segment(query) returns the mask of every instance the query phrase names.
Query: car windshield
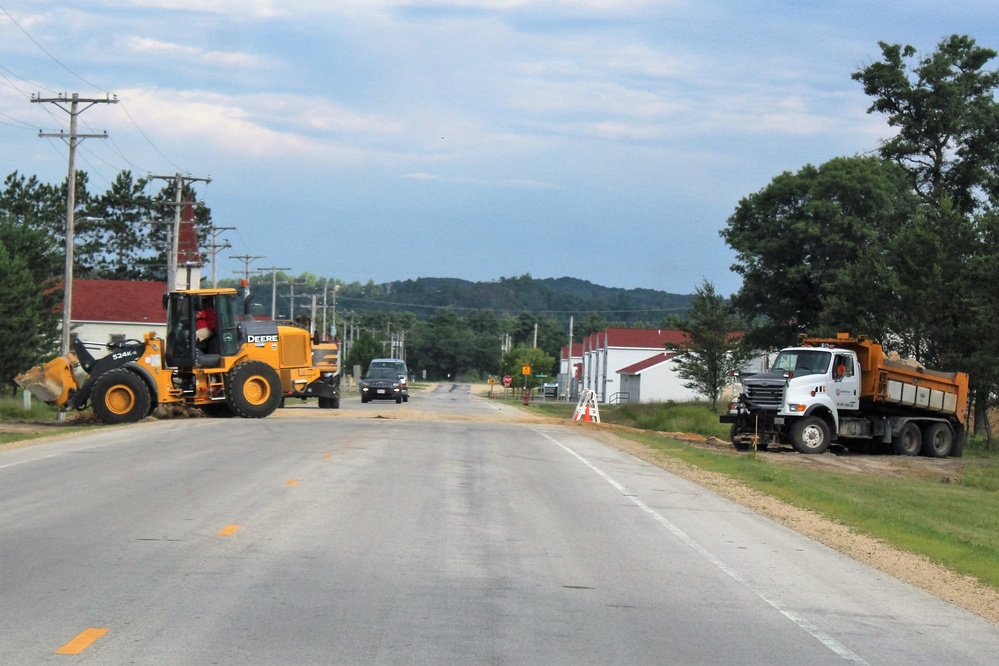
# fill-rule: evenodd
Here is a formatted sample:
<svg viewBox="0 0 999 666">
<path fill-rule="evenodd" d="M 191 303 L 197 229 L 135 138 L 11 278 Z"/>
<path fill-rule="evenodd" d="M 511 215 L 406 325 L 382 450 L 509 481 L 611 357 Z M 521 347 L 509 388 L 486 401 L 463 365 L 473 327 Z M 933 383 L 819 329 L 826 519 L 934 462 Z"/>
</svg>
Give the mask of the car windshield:
<svg viewBox="0 0 999 666">
<path fill-rule="evenodd" d="M 371 368 L 365 378 L 365 379 L 374 380 L 394 380 L 398 378 L 394 370 L 390 368 Z"/>
<path fill-rule="evenodd" d="M 787 350 L 780 353 L 773 364 L 773 369 L 791 372 L 796 376 L 815 374 L 824 374 L 828 369 L 831 356 L 831 352 L 816 350 Z"/>
<path fill-rule="evenodd" d="M 405 374 L 401 363 L 391 362 L 372 362 L 369 371 L 372 371 L 376 369 L 385 369 L 390 370 L 398 374 Z"/>
</svg>

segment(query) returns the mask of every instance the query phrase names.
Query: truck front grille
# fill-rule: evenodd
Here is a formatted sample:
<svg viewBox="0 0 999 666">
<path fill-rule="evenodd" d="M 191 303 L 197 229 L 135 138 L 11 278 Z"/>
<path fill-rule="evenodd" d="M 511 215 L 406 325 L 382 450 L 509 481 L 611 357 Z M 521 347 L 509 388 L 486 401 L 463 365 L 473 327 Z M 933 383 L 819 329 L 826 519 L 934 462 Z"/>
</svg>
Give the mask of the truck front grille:
<svg viewBox="0 0 999 666">
<path fill-rule="evenodd" d="M 766 382 L 757 384 L 750 384 L 745 387 L 747 397 L 751 403 L 760 407 L 778 409 L 783 402 L 784 390 L 785 386 L 783 382 Z"/>
</svg>

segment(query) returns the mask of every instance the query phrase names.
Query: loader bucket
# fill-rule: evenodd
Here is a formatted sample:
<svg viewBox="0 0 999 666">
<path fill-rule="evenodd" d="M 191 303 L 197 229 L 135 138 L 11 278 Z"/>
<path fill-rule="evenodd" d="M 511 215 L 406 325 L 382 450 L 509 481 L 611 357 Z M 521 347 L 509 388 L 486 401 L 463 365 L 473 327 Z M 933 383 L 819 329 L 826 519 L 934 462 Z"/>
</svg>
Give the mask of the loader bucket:
<svg viewBox="0 0 999 666">
<path fill-rule="evenodd" d="M 73 369 L 77 364 L 77 360 L 74 354 L 70 353 L 63 356 L 54 358 L 43 366 L 37 366 L 14 378 L 15 383 L 28 391 L 37 398 L 51 405 L 62 406 L 68 401 L 73 392 L 78 388 Z"/>
</svg>

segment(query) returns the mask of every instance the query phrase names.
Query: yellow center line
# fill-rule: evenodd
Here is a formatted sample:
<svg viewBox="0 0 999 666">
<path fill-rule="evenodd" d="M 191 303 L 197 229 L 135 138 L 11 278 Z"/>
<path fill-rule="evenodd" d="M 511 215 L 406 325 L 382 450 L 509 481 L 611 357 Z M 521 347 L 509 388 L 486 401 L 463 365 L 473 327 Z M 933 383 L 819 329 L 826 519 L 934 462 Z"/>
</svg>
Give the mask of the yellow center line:
<svg viewBox="0 0 999 666">
<path fill-rule="evenodd" d="M 324 454 L 323 457 L 323 459 L 330 459 L 334 456 L 331 454 Z"/>
<path fill-rule="evenodd" d="M 289 486 L 294 486 L 298 485 L 299 481 L 295 479 L 291 479 L 291 480 L 286 481 L 286 485 Z"/>
<path fill-rule="evenodd" d="M 233 534 L 240 529 L 240 525 L 228 525 L 219 531 L 217 534 L 221 536 L 229 536 Z"/>
<path fill-rule="evenodd" d="M 62 654 L 75 655 L 80 653 L 109 631 L 109 628 L 88 628 L 63 646 L 55 651 L 55 654 Z"/>
</svg>

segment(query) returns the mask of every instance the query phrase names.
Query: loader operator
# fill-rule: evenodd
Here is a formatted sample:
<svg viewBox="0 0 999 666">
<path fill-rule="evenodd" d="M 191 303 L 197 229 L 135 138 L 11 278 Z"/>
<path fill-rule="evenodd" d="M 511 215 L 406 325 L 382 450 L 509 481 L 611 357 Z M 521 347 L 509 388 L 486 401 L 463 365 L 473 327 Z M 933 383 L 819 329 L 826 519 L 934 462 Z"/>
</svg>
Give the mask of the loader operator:
<svg viewBox="0 0 999 666">
<path fill-rule="evenodd" d="M 196 336 L 198 341 L 198 345 L 201 351 L 207 351 L 208 341 L 214 336 L 216 325 L 216 315 L 214 310 L 210 305 L 197 312 L 196 317 Z"/>
</svg>

